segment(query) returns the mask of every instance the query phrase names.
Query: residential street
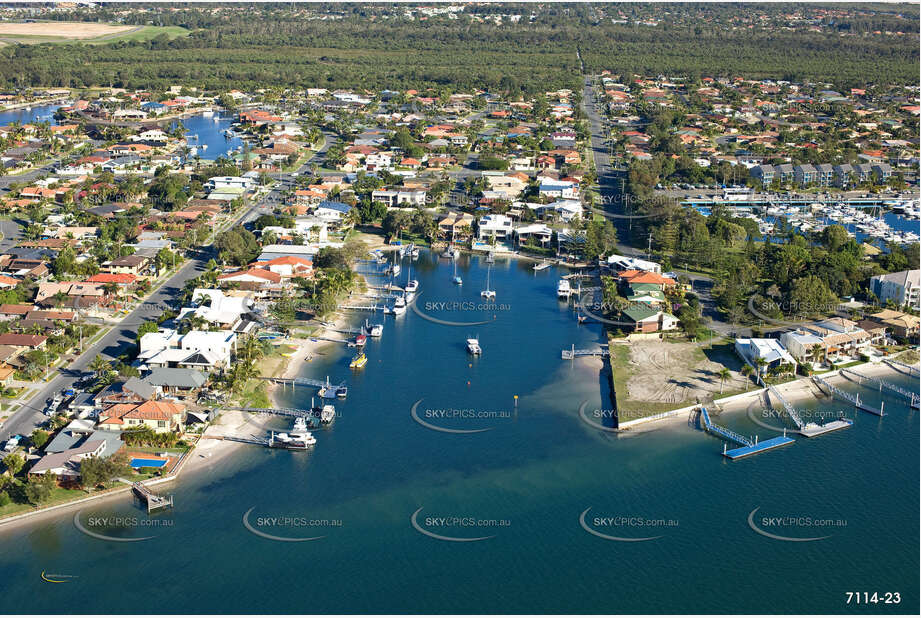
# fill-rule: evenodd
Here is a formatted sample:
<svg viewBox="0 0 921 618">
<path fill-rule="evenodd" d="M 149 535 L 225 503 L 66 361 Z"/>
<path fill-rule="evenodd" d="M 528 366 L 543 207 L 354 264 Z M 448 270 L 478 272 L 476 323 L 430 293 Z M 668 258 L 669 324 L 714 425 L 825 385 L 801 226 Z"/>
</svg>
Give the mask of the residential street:
<svg viewBox="0 0 921 618">
<path fill-rule="evenodd" d="M 163 311 L 172 306 L 188 281 L 200 275 L 204 270 L 208 260 L 215 256 L 213 245 L 208 245 L 200 248 L 190 260 L 100 340 L 88 348 L 74 361 L 54 374 L 51 380 L 9 418 L 0 428 L 0 441 L 16 434 L 28 435 L 47 418 L 43 413 L 48 398 L 72 386 L 86 371 L 97 354 L 108 360 L 114 359 L 134 345 L 138 326 L 146 321 L 155 321 Z M 268 201 L 281 199 L 281 192 L 286 187 L 283 182 L 278 184 L 258 202 L 253 204 L 226 229 L 243 223 L 256 217 L 262 205 Z M 304 171 L 315 158 L 323 156 L 328 148 L 336 140 L 335 136 L 327 134 L 326 144 L 297 171 Z M 0 220 L 0 227 L 4 234 L 4 244 L 8 230 L 12 233 L 11 225 L 17 227 L 15 223 L 7 220 Z"/>
</svg>

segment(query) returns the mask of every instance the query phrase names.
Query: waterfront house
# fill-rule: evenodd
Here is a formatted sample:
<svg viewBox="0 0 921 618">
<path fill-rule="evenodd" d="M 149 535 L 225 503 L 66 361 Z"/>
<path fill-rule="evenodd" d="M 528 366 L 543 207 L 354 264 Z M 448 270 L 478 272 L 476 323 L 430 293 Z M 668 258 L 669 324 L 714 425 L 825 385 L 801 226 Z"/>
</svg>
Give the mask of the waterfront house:
<svg viewBox="0 0 921 618">
<path fill-rule="evenodd" d="M 30 469 L 28 473 L 30 477 L 35 477 L 50 473 L 60 481 L 74 481 L 80 478 L 80 462 L 87 457 L 100 457 L 106 450 L 106 440 L 102 439 L 86 440 L 79 446 L 59 452 L 47 454 L 36 462 Z"/>
<path fill-rule="evenodd" d="M 489 214 L 482 217 L 478 223 L 478 238 L 480 241 L 499 242 L 503 242 L 511 238 L 513 231 L 513 223 L 511 218 L 506 215 L 500 214 Z"/>
<path fill-rule="evenodd" d="M 165 368 L 153 368 L 144 380 L 159 388 L 164 394 L 189 395 L 199 390 L 207 383 L 208 379 L 204 373 L 193 369 Z"/>
<path fill-rule="evenodd" d="M 182 430 L 185 417 L 185 405 L 175 401 L 161 400 L 149 400 L 138 404 L 128 403 L 114 404 L 102 410 L 100 414 L 98 425 L 100 429 L 111 431 L 119 431 L 146 428 L 158 433 Z"/>
<path fill-rule="evenodd" d="M 628 323 L 635 333 L 650 333 L 677 329 L 679 321 L 676 317 L 667 312 L 659 310 L 644 303 L 633 304 L 622 310 L 621 315 L 624 322 Z"/>
<path fill-rule="evenodd" d="M 758 359 L 764 362 L 765 369 L 773 369 L 783 365 L 795 365 L 796 361 L 779 340 L 775 339 L 753 338 L 740 338 L 735 340 L 735 350 L 744 360 L 754 367 L 758 367 Z"/>
<path fill-rule="evenodd" d="M 921 318 L 915 315 L 888 309 L 872 314 L 867 321 L 872 321 L 884 327 L 896 337 L 901 338 L 917 338 L 919 335 L 919 324 L 921 324 Z"/>
</svg>

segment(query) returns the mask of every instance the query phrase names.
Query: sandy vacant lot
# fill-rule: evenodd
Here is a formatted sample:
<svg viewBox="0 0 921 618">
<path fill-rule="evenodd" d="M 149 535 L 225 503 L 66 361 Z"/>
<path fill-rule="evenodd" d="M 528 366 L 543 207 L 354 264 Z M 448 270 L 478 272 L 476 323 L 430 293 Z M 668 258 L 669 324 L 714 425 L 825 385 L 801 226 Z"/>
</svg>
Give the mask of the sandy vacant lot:
<svg viewBox="0 0 921 618">
<path fill-rule="evenodd" d="M 704 399 L 709 395 L 718 396 L 720 389 L 719 371 L 724 365 L 708 359 L 701 347 L 693 343 L 665 343 L 658 341 L 631 342 L 628 355 L 631 373 L 627 386 L 629 400 L 666 403 L 679 403 Z M 732 377 L 723 384 L 723 393 L 742 389 L 751 384 L 749 380 L 736 371 L 731 371 Z"/>
<path fill-rule="evenodd" d="M 69 22 L 52 22 L 18 23 L 0 22 L 0 36 L 45 36 L 76 39 L 93 38 L 132 30 L 136 26 L 124 25 L 113 25 L 97 23 Z"/>
</svg>

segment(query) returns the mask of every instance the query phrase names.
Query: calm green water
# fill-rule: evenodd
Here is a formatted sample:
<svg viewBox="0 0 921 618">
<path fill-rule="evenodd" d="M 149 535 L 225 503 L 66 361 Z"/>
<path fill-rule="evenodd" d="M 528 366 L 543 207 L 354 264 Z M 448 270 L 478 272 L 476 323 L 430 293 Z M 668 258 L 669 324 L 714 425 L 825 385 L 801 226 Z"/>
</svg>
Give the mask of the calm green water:
<svg viewBox="0 0 921 618">
<path fill-rule="evenodd" d="M 318 444 L 310 454 L 246 448 L 211 473 L 184 478 L 174 489 L 176 509 L 156 518 L 173 524 L 157 528 L 92 528 L 118 537 L 156 536 L 143 542 L 119 543 L 94 539 L 76 530 L 71 515 L 0 534 L 0 580 L 5 582 L 0 612 L 201 613 L 500 612 L 651 613 L 918 612 L 918 413 L 886 397 L 887 418 L 856 415 L 856 427 L 731 464 L 720 456 L 721 442 L 682 422 L 642 435 L 614 435 L 591 428 L 578 417 L 579 405 L 608 410 L 607 385 L 596 361 L 561 362 L 559 350 L 572 344 L 586 348 L 602 340 L 599 326 L 578 326 L 570 310 L 555 300 L 556 269 L 534 274 L 528 264 L 499 260 L 492 270 L 491 285 L 503 306 L 488 312 L 428 310 L 429 302 L 480 301 L 486 266 L 465 256 L 458 265 L 464 286 L 452 286 L 450 263 L 424 255 L 413 269 L 423 288 L 417 307 L 447 321 L 473 321 L 497 316 L 492 324 L 451 328 L 428 321 L 411 311 L 398 318 L 374 316 L 386 324 L 383 338 L 368 343 L 369 364 L 350 376 L 350 352 L 337 346 L 305 369 L 312 377 L 348 378 L 349 398 L 336 404 L 340 416 L 329 430 L 317 432 Z M 901 605 L 847 606 L 845 592 L 901 592 Z M 145 517 L 126 500 L 84 509 L 80 520 L 116 515 Z M 770 435 L 743 412 L 719 421 L 742 434 Z M 775 525 L 760 518 L 783 516 L 836 520 L 834 526 Z M 253 507 L 249 522 L 258 530 L 277 536 L 325 538 L 299 543 L 274 541 L 251 534 L 243 525 L 243 514 Z M 412 419 L 411 406 L 421 399 L 415 411 L 424 421 L 454 429 L 493 428 L 476 434 L 450 434 L 427 429 Z M 260 516 L 339 520 L 341 525 L 272 525 Z M 759 506 L 755 521 L 764 530 L 783 537 L 829 537 L 811 542 L 780 541 L 754 533 L 746 519 Z M 611 541 L 588 533 L 579 522 L 587 508 L 586 524 L 599 533 L 621 537 L 661 537 L 645 542 Z M 416 521 L 424 531 L 457 538 L 492 537 L 471 543 L 437 540 L 414 529 L 410 517 L 421 508 Z M 427 409 L 475 410 L 479 418 L 437 419 Z M 464 350 L 465 337 L 479 334 L 483 356 L 475 361 Z M 645 525 L 607 525 L 595 517 L 640 517 Z M 40 572 L 78 576 L 64 585 L 40 580 Z M 285 395 L 287 404 L 309 404 L 310 391 Z M 438 525 L 441 517 L 472 518 L 472 525 Z"/>
</svg>

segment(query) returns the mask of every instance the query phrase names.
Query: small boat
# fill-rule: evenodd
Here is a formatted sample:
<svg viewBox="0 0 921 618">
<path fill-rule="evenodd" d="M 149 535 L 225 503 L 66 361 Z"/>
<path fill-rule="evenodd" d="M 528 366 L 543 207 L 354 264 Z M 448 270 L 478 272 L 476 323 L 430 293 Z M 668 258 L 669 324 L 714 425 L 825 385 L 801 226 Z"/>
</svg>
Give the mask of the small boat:
<svg viewBox="0 0 921 618">
<path fill-rule="evenodd" d="M 461 254 L 459 250 L 460 249 L 454 248 L 451 254 L 452 259 L 456 259 L 455 260 L 459 258 Z"/>
<path fill-rule="evenodd" d="M 549 262 L 543 261 L 539 263 L 534 265 L 533 268 L 534 271 L 541 271 L 546 269 L 550 267 L 551 265 Z"/>
<path fill-rule="evenodd" d="M 361 368 L 366 365 L 368 360 L 366 355 L 362 352 L 355 356 L 351 361 L 349 367 L 353 369 Z"/>
<path fill-rule="evenodd" d="M 478 338 L 468 338 L 466 341 L 466 345 L 467 351 L 471 354 L 475 355 L 479 355 L 482 353 L 482 349 L 479 343 Z"/>
<path fill-rule="evenodd" d="M 419 258 L 420 254 L 420 250 L 417 248 L 413 248 L 410 253 L 411 253 L 411 258 L 414 260 Z"/>
<path fill-rule="evenodd" d="M 372 337 L 378 337 L 382 336 L 383 326 L 384 325 L 380 324 L 370 325 L 367 320 L 364 327 L 364 333 Z"/>
<path fill-rule="evenodd" d="M 452 280 L 453 283 L 457 285 L 462 285 L 463 282 L 461 277 L 457 274 L 457 265 L 455 261 L 454 266 L 454 274 Z"/>
<path fill-rule="evenodd" d="M 450 246 L 449 246 L 447 247 L 446 247 L 445 251 L 441 253 L 441 257 L 445 258 L 449 258 L 449 259 L 453 257 L 453 252 Z"/>
<path fill-rule="evenodd" d="M 360 347 L 365 345 L 367 341 L 367 336 L 364 334 L 358 334 L 355 339 L 355 345 L 359 347 Z"/>
<path fill-rule="evenodd" d="M 487 278 L 486 285 L 485 289 L 481 291 L 481 297 L 485 298 L 489 300 L 493 300 L 496 298 L 496 294 L 495 290 L 491 290 L 489 285 L 491 267 L 488 267 L 487 274 Z"/>
<path fill-rule="evenodd" d="M 572 290 L 569 281 L 566 279 L 561 279 L 558 284 L 557 292 L 558 298 L 563 299 L 569 299 L 572 293 Z"/>
<path fill-rule="evenodd" d="M 393 263 L 390 268 L 389 271 L 391 275 L 395 276 L 399 275 L 401 271 L 401 267 L 399 263 Z"/>
<path fill-rule="evenodd" d="M 407 282 L 405 289 L 406 293 L 414 293 L 418 291 L 419 285 L 418 280 L 412 279 Z"/>
<path fill-rule="evenodd" d="M 395 315 L 401 315 L 405 313 L 407 304 L 405 298 L 401 295 L 395 298 L 393 306 L 389 308 L 388 313 Z"/>
</svg>

